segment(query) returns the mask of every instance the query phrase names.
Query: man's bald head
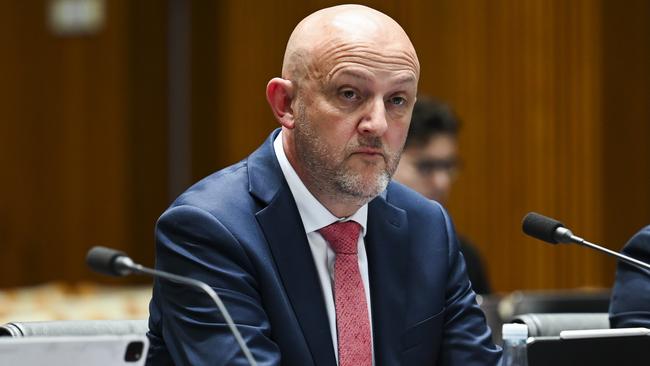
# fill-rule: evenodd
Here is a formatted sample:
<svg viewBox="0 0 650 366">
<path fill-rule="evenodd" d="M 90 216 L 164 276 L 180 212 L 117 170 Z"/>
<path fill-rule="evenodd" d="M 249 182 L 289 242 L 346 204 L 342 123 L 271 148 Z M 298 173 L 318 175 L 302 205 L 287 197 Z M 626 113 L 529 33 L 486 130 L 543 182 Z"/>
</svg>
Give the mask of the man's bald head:
<svg viewBox="0 0 650 366">
<path fill-rule="evenodd" d="M 407 35 L 400 25 L 387 15 L 368 7 L 360 5 L 340 5 L 317 11 L 303 19 L 294 29 L 287 44 L 283 62 L 282 78 L 298 82 L 304 78 L 313 79 L 320 79 L 330 72 L 328 61 L 333 62 L 332 58 L 339 58 L 341 54 L 347 47 L 362 46 L 361 51 L 380 52 L 384 53 L 382 57 L 388 58 L 393 57 L 402 58 L 401 62 L 415 71 L 417 78 L 419 74 L 419 64 L 415 50 Z"/>
<path fill-rule="evenodd" d="M 414 48 L 405 32 L 394 20 L 382 13 L 367 7 L 358 5 L 343 5 L 320 10 L 308 16 L 297 25 L 288 42 L 283 65 L 282 78 L 273 78 L 267 85 L 267 98 L 276 118 L 282 126 L 282 145 L 288 160 L 306 187 L 330 212 L 339 217 L 349 216 L 385 189 L 396 167 L 405 141 L 413 105 L 416 99 L 419 74 L 419 65 Z"/>
</svg>

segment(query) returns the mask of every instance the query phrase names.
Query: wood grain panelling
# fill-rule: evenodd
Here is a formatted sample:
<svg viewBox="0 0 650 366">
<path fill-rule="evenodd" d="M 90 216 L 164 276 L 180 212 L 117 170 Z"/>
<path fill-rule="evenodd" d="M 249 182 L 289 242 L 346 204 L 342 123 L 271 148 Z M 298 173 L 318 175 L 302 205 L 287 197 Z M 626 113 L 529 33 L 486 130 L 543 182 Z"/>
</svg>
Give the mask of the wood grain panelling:
<svg viewBox="0 0 650 366">
<path fill-rule="evenodd" d="M 128 20 L 126 37 L 124 41 L 128 43 L 128 54 L 125 67 L 128 80 L 127 88 L 123 91 L 128 97 L 127 102 L 128 110 L 127 121 L 128 139 L 127 160 L 128 170 L 124 172 L 128 180 L 126 200 L 127 210 L 124 214 L 129 220 L 129 234 L 125 247 L 131 255 L 145 265 L 153 265 L 153 231 L 156 220 L 170 202 L 168 184 L 168 150 L 167 67 L 167 5 L 165 1 L 155 0 L 139 0 L 127 1 L 128 7 L 126 8 Z"/>
<path fill-rule="evenodd" d="M 603 208 L 602 163 L 599 158 L 602 153 L 601 78 L 601 10 L 598 1 L 504 1 L 444 1 L 431 6 L 430 12 L 418 12 L 413 31 L 421 62 L 434 76 L 422 76 L 421 92 L 441 97 L 454 105 L 464 122 L 460 140 L 464 169 L 456 187 L 449 207 L 460 231 L 471 237 L 484 252 L 496 290 L 510 290 L 520 288 L 561 288 L 583 286 L 608 286 L 612 268 L 607 259 L 580 248 L 555 248 L 524 237 L 520 232 L 520 220 L 526 212 L 533 210 L 559 218 L 594 241 L 603 241 Z M 423 47 L 419 37 L 429 41 L 428 33 L 433 35 L 432 47 Z"/>
<path fill-rule="evenodd" d="M 602 179 L 604 186 L 603 198 L 605 205 L 604 211 L 605 241 L 614 249 L 619 249 L 631 235 L 644 226 L 650 224 L 650 46 L 650 1 L 625 1 L 625 6 L 609 1 L 604 1 L 603 44 L 603 97 L 602 101 L 603 133 Z"/>
<path fill-rule="evenodd" d="M 484 254 L 495 290 L 610 286 L 615 261 L 578 247 L 551 247 L 520 234 L 521 217 L 530 210 L 562 219 L 578 234 L 617 250 L 642 225 L 650 222 L 650 144 L 650 106 L 650 6 L 646 1 L 566 0 L 379 0 L 363 2 L 390 14 L 405 27 L 417 49 L 422 67 L 420 92 L 451 102 L 464 122 L 460 138 L 463 169 L 448 206 L 460 232 L 472 239 Z M 45 1 L 10 0 L 0 13 L 0 40 L 4 46 L 0 64 L 0 162 L 5 173 L 0 181 L 0 248 L 4 264 L 0 268 L 0 286 L 34 283 L 52 279 L 77 280 L 90 277 L 81 264 L 86 248 L 92 244 L 114 245 L 132 252 L 136 258 L 149 264 L 153 255 L 152 233 L 154 221 L 167 204 L 167 96 L 166 61 L 167 1 L 107 1 L 106 26 L 94 36 L 54 37 L 45 26 Z M 309 12 L 337 2 L 284 0 L 269 2 L 237 1 L 191 2 L 191 169 L 194 180 L 245 157 L 277 126 L 264 97 L 267 80 L 279 75 L 285 44 L 295 24 Z"/>
<path fill-rule="evenodd" d="M 219 22 L 214 24 L 219 35 L 219 44 L 217 48 L 219 60 L 215 83 L 218 89 L 214 107 L 218 112 L 218 121 L 217 140 L 220 147 L 225 148 L 220 156 L 216 156 L 218 167 L 231 164 L 242 159 L 262 143 L 271 131 L 278 126 L 266 102 L 265 93 L 266 84 L 273 77 L 280 75 L 284 47 L 296 20 L 307 13 L 294 1 L 262 2 L 245 1 L 241 2 L 221 2 L 217 10 Z M 289 18 L 294 21 L 282 21 Z"/>
<path fill-rule="evenodd" d="M 223 132 L 223 126 L 227 126 L 224 111 L 228 108 L 218 101 L 222 98 L 227 98 L 227 94 L 222 92 L 220 96 L 216 94 L 223 89 L 225 85 L 217 75 L 224 65 L 219 57 L 225 49 L 220 46 L 228 36 L 224 33 L 218 32 L 216 25 L 227 20 L 224 13 L 217 11 L 218 2 L 208 1 L 191 2 L 191 107 L 191 141 L 192 165 L 191 169 L 193 183 L 214 171 L 217 167 L 226 165 L 226 159 L 219 158 L 228 154 L 228 146 L 219 137 Z"/>
<path fill-rule="evenodd" d="M 100 34 L 86 37 L 54 37 L 46 26 L 45 2 L 30 2 L 12 1 L 12 12 L 2 11 L 0 23 L 8 22 L 8 32 L 3 32 L 3 44 L 11 44 L 10 51 L 3 54 L 1 68 L 14 74 L 12 84 L 2 84 L 2 122 L 7 140 L 0 154 L 11 156 L 9 175 L 1 184 L 6 196 L 2 206 L 10 217 L 10 221 L 1 223 L 9 234 L 2 244 L 11 257 L 7 266 L 2 266 L 1 284 L 31 283 L 47 279 L 72 279 L 79 276 L 79 263 L 83 263 L 83 254 L 80 250 L 81 242 L 89 245 L 100 237 L 114 243 L 124 243 L 126 238 L 126 223 L 123 219 L 124 201 L 118 198 L 125 194 L 125 160 L 124 129 L 125 103 L 120 94 L 126 87 L 122 72 L 124 49 L 120 44 L 124 29 L 118 3 L 108 9 L 113 20 Z"/>
<path fill-rule="evenodd" d="M 154 97 L 147 99 L 142 92 L 146 87 L 137 90 L 129 78 L 146 79 L 142 74 L 132 75 L 130 65 L 134 62 L 129 35 L 136 34 L 130 26 L 132 11 L 130 1 L 107 1 L 106 23 L 97 34 L 59 37 L 52 34 L 46 23 L 46 1 L 5 1 L 6 8 L 1 13 L 3 55 L 0 59 L 0 69 L 5 78 L 0 86 L 0 101 L 2 141 L 0 148 L 4 173 L 0 182 L 2 218 L 0 225 L 0 241 L 3 264 L 0 268 L 0 286 L 31 284 L 52 280 L 74 281 L 92 277 L 83 264 L 86 250 L 93 245 L 109 245 L 128 250 L 141 239 L 140 227 L 147 227 L 147 247 L 151 246 L 153 218 L 144 218 L 142 214 L 151 211 L 147 206 L 155 206 L 156 216 L 163 207 L 158 197 L 154 205 L 146 194 L 139 196 L 138 191 L 156 192 L 155 184 L 165 186 L 165 182 L 156 171 L 165 168 L 155 164 L 159 158 L 149 148 L 158 144 L 160 134 L 143 132 L 143 124 L 148 123 L 147 129 L 157 129 L 165 120 L 155 121 L 161 114 L 144 112 L 146 103 L 161 102 Z M 157 47 L 151 36 L 142 45 Z M 142 172 L 150 172 L 143 182 Z M 155 151 L 164 158 L 165 151 Z M 148 68 L 155 70 L 155 65 L 149 64 Z"/>
</svg>

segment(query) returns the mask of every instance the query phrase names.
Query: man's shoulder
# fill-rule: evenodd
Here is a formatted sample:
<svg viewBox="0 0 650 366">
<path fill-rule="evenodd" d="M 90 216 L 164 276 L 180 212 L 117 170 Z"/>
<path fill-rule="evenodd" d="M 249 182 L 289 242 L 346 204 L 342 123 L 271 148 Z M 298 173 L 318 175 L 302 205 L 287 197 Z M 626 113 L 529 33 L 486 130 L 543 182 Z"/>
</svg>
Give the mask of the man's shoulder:
<svg viewBox="0 0 650 366">
<path fill-rule="evenodd" d="M 172 211 L 177 212 L 192 212 L 196 209 L 203 211 L 220 220 L 240 219 L 255 213 L 257 207 L 249 191 L 248 165 L 246 159 L 215 172 L 205 177 L 194 184 L 176 198 L 163 215 Z"/>
<path fill-rule="evenodd" d="M 635 234 L 628 242 L 625 246 L 623 250 L 625 253 L 635 258 L 640 259 L 646 261 L 650 261 L 650 225 L 648 225 Z"/>
<path fill-rule="evenodd" d="M 444 215 L 444 209 L 438 202 L 428 199 L 410 188 L 396 181 L 391 181 L 385 193 L 385 198 L 388 203 L 407 212 L 408 216 L 419 215 Z"/>
<path fill-rule="evenodd" d="M 273 140 L 277 136 L 278 130 L 272 132 L 266 142 L 261 145 L 250 155 L 239 162 L 217 171 L 205 177 L 190 187 L 173 202 L 169 209 L 181 206 L 193 206 L 211 213 L 217 217 L 217 213 L 228 215 L 237 211 L 249 211 L 258 207 L 255 197 L 267 200 L 273 196 L 282 183 L 280 170 L 272 148 Z"/>
<path fill-rule="evenodd" d="M 214 202 L 216 198 L 221 200 L 231 198 L 235 195 L 240 195 L 248 190 L 248 183 L 247 166 L 246 159 L 235 164 L 215 172 L 205 177 L 194 184 L 190 187 L 177 198 L 172 205 L 195 205 L 207 202 Z"/>
<path fill-rule="evenodd" d="M 639 244 L 645 245 L 650 244 L 650 224 L 639 231 L 630 239 L 630 243 Z"/>
</svg>

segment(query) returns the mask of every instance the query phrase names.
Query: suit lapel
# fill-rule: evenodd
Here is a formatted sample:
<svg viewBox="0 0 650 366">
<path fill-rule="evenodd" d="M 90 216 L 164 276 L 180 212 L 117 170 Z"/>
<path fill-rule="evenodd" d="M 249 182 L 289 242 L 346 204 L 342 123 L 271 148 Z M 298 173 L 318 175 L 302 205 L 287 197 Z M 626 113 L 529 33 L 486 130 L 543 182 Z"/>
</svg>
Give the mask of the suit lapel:
<svg viewBox="0 0 650 366">
<path fill-rule="evenodd" d="M 285 181 L 273 151 L 272 142 L 277 134 L 277 129 L 265 144 L 248 159 L 250 192 L 269 205 L 255 215 L 263 231 L 269 245 L 286 292 L 295 313 L 316 365 L 327 366 L 336 364 L 328 319 L 320 283 L 306 236 L 295 202 Z"/>
<path fill-rule="evenodd" d="M 404 248 L 408 243 L 408 230 L 405 212 L 387 203 L 385 199 L 379 197 L 370 202 L 369 207 L 367 234 L 365 240 L 366 250 L 368 258 L 373 326 L 373 339 L 375 354 L 375 366 L 399 364 L 400 337 L 405 327 L 406 291 L 408 279 L 408 251 Z"/>
</svg>

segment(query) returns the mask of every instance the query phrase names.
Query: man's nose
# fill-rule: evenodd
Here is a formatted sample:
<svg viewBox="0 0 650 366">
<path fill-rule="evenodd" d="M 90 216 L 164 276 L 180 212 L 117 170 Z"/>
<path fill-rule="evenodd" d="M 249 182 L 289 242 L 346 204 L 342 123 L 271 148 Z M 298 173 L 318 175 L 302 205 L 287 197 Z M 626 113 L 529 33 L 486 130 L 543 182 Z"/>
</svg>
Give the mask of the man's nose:
<svg viewBox="0 0 650 366">
<path fill-rule="evenodd" d="M 359 129 L 362 134 L 371 134 L 377 136 L 381 136 L 386 132 L 388 125 L 386 114 L 387 113 L 385 104 L 382 98 L 373 98 L 366 108 L 359 124 Z"/>
<path fill-rule="evenodd" d="M 444 170 L 435 171 L 430 175 L 429 180 L 430 187 L 432 187 L 435 191 L 443 194 L 448 191 L 451 185 L 452 180 L 451 176 L 449 172 Z"/>
</svg>

